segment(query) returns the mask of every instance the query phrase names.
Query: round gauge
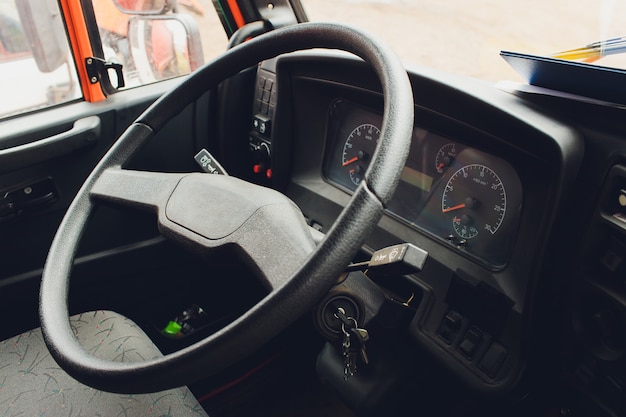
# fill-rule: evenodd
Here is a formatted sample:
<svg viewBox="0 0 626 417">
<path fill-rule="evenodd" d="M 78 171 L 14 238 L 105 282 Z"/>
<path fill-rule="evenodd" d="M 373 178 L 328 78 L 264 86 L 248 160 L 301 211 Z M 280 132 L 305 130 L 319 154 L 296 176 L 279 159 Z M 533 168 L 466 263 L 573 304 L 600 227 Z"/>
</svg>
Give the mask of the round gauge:
<svg viewBox="0 0 626 417">
<path fill-rule="evenodd" d="M 442 213 L 449 216 L 455 233 L 463 239 L 471 239 L 481 234 L 491 236 L 496 233 L 504 220 L 507 204 L 505 187 L 497 174 L 487 166 L 478 164 L 473 164 L 462 167 L 451 176 L 446 185 L 442 197 Z"/>
<path fill-rule="evenodd" d="M 457 155 L 456 143 L 449 143 L 442 146 L 438 151 L 435 158 L 435 168 L 437 172 L 441 174 L 448 167 L 449 167 Z"/>
<path fill-rule="evenodd" d="M 342 161 L 342 167 L 347 168 L 350 179 L 354 184 L 358 185 L 361 181 L 367 168 L 370 159 L 375 150 L 377 142 L 380 136 L 380 129 L 372 124 L 361 124 L 351 131 L 346 140 L 343 148 Z"/>
</svg>

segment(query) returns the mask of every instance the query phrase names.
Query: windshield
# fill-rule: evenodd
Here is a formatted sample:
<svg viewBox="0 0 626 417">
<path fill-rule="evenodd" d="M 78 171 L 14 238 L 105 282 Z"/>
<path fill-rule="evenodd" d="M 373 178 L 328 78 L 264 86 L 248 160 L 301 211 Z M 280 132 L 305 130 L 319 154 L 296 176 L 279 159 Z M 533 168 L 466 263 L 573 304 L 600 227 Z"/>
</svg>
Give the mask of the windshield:
<svg viewBox="0 0 626 417">
<path fill-rule="evenodd" d="M 451 72 L 495 82 L 503 80 L 522 81 L 520 76 L 499 56 L 501 50 L 513 51 L 542 56 L 551 56 L 559 52 L 586 46 L 594 42 L 626 35 L 626 1 L 612 0 L 530 0 L 522 1 L 500 0 L 446 1 L 416 0 L 302 0 L 310 21 L 335 21 L 355 25 L 375 33 L 391 46 L 404 62 L 424 65 Z M 626 69 L 626 55 L 613 54 L 592 62 L 592 64 Z"/>
</svg>

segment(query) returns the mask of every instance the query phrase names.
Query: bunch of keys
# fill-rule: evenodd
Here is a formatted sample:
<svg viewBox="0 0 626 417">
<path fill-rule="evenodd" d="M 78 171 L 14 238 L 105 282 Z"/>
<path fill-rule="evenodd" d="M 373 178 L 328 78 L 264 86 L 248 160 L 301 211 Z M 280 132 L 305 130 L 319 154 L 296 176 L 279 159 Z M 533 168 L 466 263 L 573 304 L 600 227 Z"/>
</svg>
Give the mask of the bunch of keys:
<svg viewBox="0 0 626 417">
<path fill-rule="evenodd" d="M 355 318 L 346 316 L 344 309 L 340 307 L 334 315 L 342 321 L 341 329 L 343 334 L 342 343 L 342 354 L 344 358 L 344 379 L 346 380 L 357 373 L 357 359 L 359 355 L 365 366 L 370 362 L 366 351 L 365 343 L 369 340 L 369 334 L 367 330 L 359 327 Z"/>
</svg>

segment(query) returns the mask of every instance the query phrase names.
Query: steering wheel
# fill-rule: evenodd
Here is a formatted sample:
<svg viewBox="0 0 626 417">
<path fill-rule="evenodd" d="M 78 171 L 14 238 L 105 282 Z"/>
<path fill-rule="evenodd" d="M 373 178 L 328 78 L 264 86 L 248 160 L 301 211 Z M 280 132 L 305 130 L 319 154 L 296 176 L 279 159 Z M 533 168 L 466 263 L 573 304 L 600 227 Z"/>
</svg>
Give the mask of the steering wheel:
<svg viewBox="0 0 626 417">
<path fill-rule="evenodd" d="M 358 29 L 328 23 L 303 23 L 272 31 L 233 48 L 192 74 L 183 82 L 155 102 L 127 129 L 98 164 L 79 191 L 61 223 L 52 243 L 43 273 L 40 294 L 40 315 L 44 338 L 52 355 L 64 370 L 76 379 L 97 389 L 122 393 L 146 393 L 186 385 L 218 372 L 249 354 L 278 334 L 313 306 L 332 286 L 341 272 L 358 251 L 379 220 L 396 187 L 409 150 L 413 125 L 413 96 L 407 74 L 399 60 L 384 44 Z M 285 196 L 276 191 L 245 182 L 234 177 L 201 173 L 171 173 L 135 171 L 124 168 L 124 164 L 173 117 L 202 94 L 229 77 L 264 60 L 286 53 L 312 48 L 339 49 L 353 53 L 371 65 L 380 79 L 384 97 L 384 114 L 379 143 L 363 180 L 322 241 L 316 245 L 298 207 Z M 162 357 L 137 363 L 125 363 L 106 361 L 91 355 L 77 341 L 69 324 L 68 295 L 70 273 L 79 241 L 95 206 L 103 201 L 152 210 L 158 214 L 159 229 L 162 234 L 201 254 L 225 248 L 235 251 L 239 257 L 249 264 L 268 289 L 267 295 L 249 310 L 219 331 L 192 345 Z"/>
</svg>

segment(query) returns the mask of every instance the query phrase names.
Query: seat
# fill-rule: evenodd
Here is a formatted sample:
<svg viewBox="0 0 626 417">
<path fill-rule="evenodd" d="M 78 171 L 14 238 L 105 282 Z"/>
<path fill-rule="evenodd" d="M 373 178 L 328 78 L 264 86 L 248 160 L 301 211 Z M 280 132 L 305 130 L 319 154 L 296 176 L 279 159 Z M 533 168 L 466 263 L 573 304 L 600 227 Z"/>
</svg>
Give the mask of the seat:
<svg viewBox="0 0 626 417">
<path fill-rule="evenodd" d="M 41 332 L 38 328 L 0 342 L 0 415 L 49 416 L 142 416 L 207 416 L 205 411 L 187 387 L 183 387 L 150 394 L 117 394 L 100 391 L 82 384 L 71 377 L 61 369 L 48 352 Z M 84 348 L 96 356 L 122 362 L 135 362 L 161 356 L 161 353 L 144 332 L 131 320 L 113 311 L 94 311 L 70 317 L 70 321 L 74 332 Z"/>
</svg>

